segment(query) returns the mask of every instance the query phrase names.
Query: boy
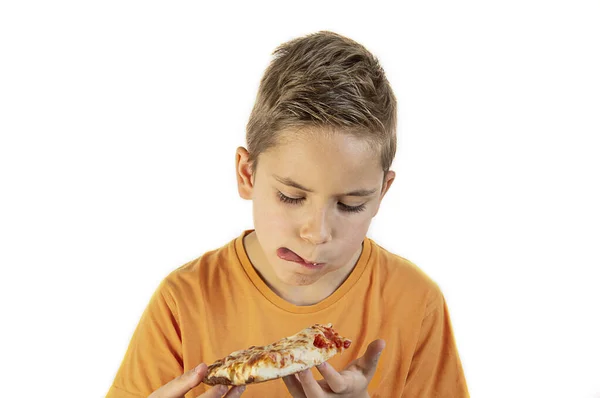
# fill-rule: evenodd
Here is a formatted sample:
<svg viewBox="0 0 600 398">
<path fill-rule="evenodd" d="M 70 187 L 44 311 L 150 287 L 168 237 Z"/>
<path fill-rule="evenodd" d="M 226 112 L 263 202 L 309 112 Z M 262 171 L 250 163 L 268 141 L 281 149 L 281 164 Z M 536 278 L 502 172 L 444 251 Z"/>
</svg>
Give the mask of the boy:
<svg viewBox="0 0 600 398">
<path fill-rule="evenodd" d="M 239 196 L 253 201 L 254 227 L 218 250 L 212 251 L 172 272 L 158 287 L 141 319 L 107 397 L 208 397 L 221 397 L 228 389 L 212 388 L 200 383 L 206 372 L 206 365 L 239 349 L 271 343 L 316 323 L 332 323 L 337 332 L 353 341 L 349 349 L 323 365 L 287 378 L 247 386 L 244 397 L 467 397 L 468 393 L 443 296 L 436 284 L 410 262 L 385 250 L 366 237 L 370 223 L 395 177 L 390 168 L 396 149 L 396 99 L 377 60 L 362 45 L 332 32 L 319 32 L 281 45 L 263 76 L 247 128 L 247 149 L 238 147 L 235 158 Z M 240 396 L 243 388 L 231 388 L 226 397 Z"/>
</svg>

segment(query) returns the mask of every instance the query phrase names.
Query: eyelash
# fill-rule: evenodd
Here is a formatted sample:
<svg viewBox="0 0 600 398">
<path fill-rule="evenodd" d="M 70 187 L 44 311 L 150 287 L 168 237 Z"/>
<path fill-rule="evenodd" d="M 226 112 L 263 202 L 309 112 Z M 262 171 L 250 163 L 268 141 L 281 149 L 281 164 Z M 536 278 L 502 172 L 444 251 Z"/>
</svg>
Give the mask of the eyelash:
<svg viewBox="0 0 600 398">
<path fill-rule="evenodd" d="M 280 201 L 284 203 L 289 204 L 295 205 L 300 204 L 306 199 L 304 198 L 291 198 L 278 191 L 278 196 Z M 350 213 L 358 213 L 366 209 L 364 204 L 357 206 L 349 206 L 342 203 L 338 203 L 342 211 Z"/>
</svg>

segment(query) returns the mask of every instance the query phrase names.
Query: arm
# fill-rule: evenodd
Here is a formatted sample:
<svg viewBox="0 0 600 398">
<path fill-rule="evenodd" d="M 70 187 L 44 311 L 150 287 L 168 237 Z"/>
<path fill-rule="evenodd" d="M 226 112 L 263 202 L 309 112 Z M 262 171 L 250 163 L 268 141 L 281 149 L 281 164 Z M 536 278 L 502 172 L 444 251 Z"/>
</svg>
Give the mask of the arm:
<svg viewBox="0 0 600 398">
<path fill-rule="evenodd" d="M 469 397 L 467 386 L 454 338 L 446 302 L 442 294 L 438 293 L 429 306 L 422 323 L 419 340 L 416 347 L 409 370 L 405 388 L 402 394 L 402 398 L 448 397 L 454 397 L 458 398 Z"/>
<path fill-rule="evenodd" d="M 163 281 L 153 295 L 138 324 L 112 386 L 107 394 L 107 398 L 136 397 L 146 397 L 160 387 L 183 373 L 183 367 L 181 337 L 178 321 L 177 308 L 168 289 L 167 283 Z"/>
</svg>

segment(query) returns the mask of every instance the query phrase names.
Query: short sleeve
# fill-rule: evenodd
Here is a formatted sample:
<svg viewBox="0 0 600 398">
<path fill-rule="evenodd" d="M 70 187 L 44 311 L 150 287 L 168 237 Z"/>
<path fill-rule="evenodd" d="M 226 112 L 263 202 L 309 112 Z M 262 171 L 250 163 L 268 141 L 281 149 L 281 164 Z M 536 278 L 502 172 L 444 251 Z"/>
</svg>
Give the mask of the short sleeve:
<svg viewBox="0 0 600 398">
<path fill-rule="evenodd" d="M 133 335 L 123 360 L 106 398 L 121 398 L 146 397 L 160 387 L 183 373 L 182 346 L 181 335 L 175 303 L 169 291 L 167 282 L 163 281 L 153 295 L 140 320 Z"/>
<path fill-rule="evenodd" d="M 435 297 L 430 304 L 422 323 L 419 339 L 411 363 L 402 397 L 410 398 L 447 397 L 458 398 L 469 397 L 467 386 L 461 362 L 458 353 L 453 333 L 446 302 L 442 294 L 438 291 Z"/>
</svg>

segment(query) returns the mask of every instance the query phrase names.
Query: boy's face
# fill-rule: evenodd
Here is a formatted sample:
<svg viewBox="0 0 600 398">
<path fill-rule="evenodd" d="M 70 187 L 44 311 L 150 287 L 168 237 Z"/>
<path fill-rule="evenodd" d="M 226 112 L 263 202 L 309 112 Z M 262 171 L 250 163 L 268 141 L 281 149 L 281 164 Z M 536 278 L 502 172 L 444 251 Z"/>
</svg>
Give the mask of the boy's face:
<svg viewBox="0 0 600 398">
<path fill-rule="evenodd" d="M 340 133 L 294 133 L 284 132 L 278 145 L 261 154 L 254 175 L 248 161 L 248 152 L 243 148 L 238 148 L 237 157 L 238 189 L 242 198 L 253 200 L 254 228 L 262 255 L 279 281 L 287 285 L 299 286 L 310 285 L 328 273 L 347 267 L 352 267 L 357 259 L 371 221 L 377 212 L 381 201 L 394 179 L 394 173 L 390 171 L 384 178 L 378 151 L 369 146 L 364 140 Z"/>
</svg>

